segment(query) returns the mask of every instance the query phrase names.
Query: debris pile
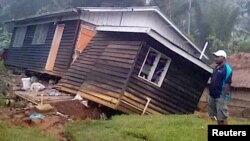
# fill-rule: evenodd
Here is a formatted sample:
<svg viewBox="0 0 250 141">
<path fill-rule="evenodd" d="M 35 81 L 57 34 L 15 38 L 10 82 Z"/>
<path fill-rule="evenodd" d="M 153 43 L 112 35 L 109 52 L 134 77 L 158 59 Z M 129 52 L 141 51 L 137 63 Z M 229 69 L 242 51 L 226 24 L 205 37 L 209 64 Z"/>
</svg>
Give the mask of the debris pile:
<svg viewBox="0 0 250 141">
<path fill-rule="evenodd" d="M 79 95 L 73 96 L 54 89 L 55 85 L 55 81 L 53 80 L 46 81 L 40 80 L 35 77 L 27 77 L 24 75 L 17 75 L 9 74 L 9 77 L 3 76 L 0 77 L 1 84 L 0 89 L 3 94 L 2 100 L 4 97 L 5 106 L 2 108 L 0 104 L 0 120 L 10 122 L 16 125 L 21 126 L 35 126 L 45 131 L 53 134 L 57 136 L 60 140 L 63 138 L 64 126 L 65 123 L 71 120 L 101 119 L 105 119 L 107 118 L 102 109 L 101 105 L 93 102 L 88 101 L 84 99 Z"/>
</svg>

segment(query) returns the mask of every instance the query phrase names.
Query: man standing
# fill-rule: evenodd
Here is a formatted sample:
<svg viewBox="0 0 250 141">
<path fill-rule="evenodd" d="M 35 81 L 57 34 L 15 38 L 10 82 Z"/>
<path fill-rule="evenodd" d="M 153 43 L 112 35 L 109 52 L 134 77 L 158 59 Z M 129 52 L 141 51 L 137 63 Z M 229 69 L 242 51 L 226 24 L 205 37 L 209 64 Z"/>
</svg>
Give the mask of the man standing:
<svg viewBox="0 0 250 141">
<path fill-rule="evenodd" d="M 226 125 L 228 124 L 227 119 L 228 115 L 227 102 L 229 101 L 230 97 L 230 88 L 232 77 L 232 69 L 229 64 L 226 63 L 227 53 L 223 50 L 218 50 L 217 52 L 213 53 L 215 59 L 216 66 L 214 70 L 211 78 L 211 82 L 209 90 L 210 91 L 209 95 L 208 104 L 208 108 L 209 116 L 213 119 L 214 117 L 217 121 L 218 125 Z"/>
</svg>

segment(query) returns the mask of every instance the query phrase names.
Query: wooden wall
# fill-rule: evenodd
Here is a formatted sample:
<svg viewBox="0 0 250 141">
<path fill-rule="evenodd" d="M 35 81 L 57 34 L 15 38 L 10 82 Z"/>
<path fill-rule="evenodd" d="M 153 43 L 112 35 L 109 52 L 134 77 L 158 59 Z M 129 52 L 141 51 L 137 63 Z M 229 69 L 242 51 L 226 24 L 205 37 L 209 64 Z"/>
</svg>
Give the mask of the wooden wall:
<svg viewBox="0 0 250 141">
<path fill-rule="evenodd" d="M 75 62 L 69 69 L 60 82 L 61 89 L 71 93 L 78 94 L 88 99 L 112 108 L 120 110 L 127 113 L 141 113 L 147 101 L 146 97 L 152 98 L 146 113 L 153 114 L 162 114 L 175 113 L 179 114 L 186 113 L 191 113 L 195 110 L 204 88 L 210 75 L 209 73 L 176 54 L 171 51 L 153 39 L 144 35 L 140 34 L 118 33 L 98 32 L 86 49 L 80 55 Z M 149 47 L 150 46 L 162 52 L 172 59 L 168 72 L 161 87 L 152 84 L 138 77 L 139 72 Z M 145 41 L 146 39 L 147 45 L 143 46 L 142 45 Z"/>
<path fill-rule="evenodd" d="M 27 30 L 23 45 L 22 47 L 12 47 L 12 43 L 11 44 L 8 55 L 8 58 L 6 62 L 6 65 L 23 68 L 25 69 L 29 69 L 37 71 L 44 71 L 47 60 L 51 46 L 56 27 L 57 26 L 53 24 L 55 23 L 50 23 L 50 25 L 45 44 L 37 45 L 32 45 L 32 42 L 34 35 L 36 25 L 31 25 L 27 27 Z M 72 54 L 78 30 L 78 22 L 79 21 L 75 20 L 74 21 L 70 21 L 60 22 L 60 24 L 65 24 L 65 26 L 63 34 L 59 48 L 53 72 L 56 74 L 58 74 L 62 75 L 68 68 L 72 59 Z M 13 42 L 14 35 L 15 37 L 16 28 L 14 28 L 12 39 L 11 43 L 12 41 Z"/>
<path fill-rule="evenodd" d="M 78 34 L 79 26 L 79 21 L 75 20 L 73 21 L 69 21 L 63 22 L 61 23 L 66 25 L 65 26 L 61 41 L 58 52 L 55 62 L 54 68 L 53 71 L 58 74 L 63 75 L 63 73 L 67 71 L 69 67 L 72 60 L 72 55 L 74 50 L 76 39 Z"/>
<path fill-rule="evenodd" d="M 101 103 L 106 101 L 106 106 L 114 107 L 116 103 L 117 103 L 121 93 L 124 91 L 126 83 L 130 74 L 138 52 L 141 46 L 142 40 L 142 35 L 138 34 L 124 33 L 116 33 L 98 32 L 89 45 L 80 55 L 77 59 L 75 63 L 69 68 L 69 70 L 62 79 L 59 84 L 63 90 L 74 93 L 77 93 L 92 100 Z M 113 101 L 112 105 L 107 104 L 111 101 Z"/>
<path fill-rule="evenodd" d="M 85 49 L 79 56 L 72 66 L 71 65 L 67 72 L 65 74 L 59 82 L 58 86 L 61 86 L 61 89 L 70 93 L 76 94 L 83 82 L 86 80 L 87 76 L 94 66 L 96 62 L 99 58 L 101 53 L 102 53 L 104 48 L 107 44 L 104 42 L 98 46 L 93 47 L 93 45 L 92 43 L 96 41 L 103 41 L 96 37 L 92 39 L 92 40 Z"/>
<path fill-rule="evenodd" d="M 128 86 L 122 98 L 121 103 L 119 107 L 124 110 L 131 113 L 141 113 L 147 101 L 146 97 L 152 98 L 146 113 L 155 113 L 153 114 L 162 113 L 166 114 L 171 113 L 175 113 L 179 114 L 186 113 L 191 113 L 195 110 L 201 95 L 206 84 L 210 74 L 202 69 L 176 54 L 172 52 L 168 49 L 151 38 L 147 38 L 147 43 L 154 48 L 162 52 L 166 55 L 172 59 L 171 63 L 161 87 L 152 84 L 138 77 L 139 72 L 149 47 L 147 46 L 143 46 L 142 50 L 141 50 L 132 75 L 129 81 Z"/>
<path fill-rule="evenodd" d="M 22 47 L 12 47 L 12 43 L 11 44 L 9 49 L 8 58 L 5 63 L 8 65 L 22 68 L 29 69 L 43 70 L 46 64 L 47 59 L 49 51 L 50 51 L 51 43 L 53 39 L 55 28 L 56 27 L 52 24 L 54 23 L 50 23 L 49 29 L 45 43 L 46 44 L 36 45 L 32 45 L 32 42 L 35 30 L 35 25 L 28 26 L 26 34 L 23 45 Z M 16 28 L 14 28 L 12 39 L 11 43 L 12 42 L 14 37 L 16 32 Z"/>
</svg>

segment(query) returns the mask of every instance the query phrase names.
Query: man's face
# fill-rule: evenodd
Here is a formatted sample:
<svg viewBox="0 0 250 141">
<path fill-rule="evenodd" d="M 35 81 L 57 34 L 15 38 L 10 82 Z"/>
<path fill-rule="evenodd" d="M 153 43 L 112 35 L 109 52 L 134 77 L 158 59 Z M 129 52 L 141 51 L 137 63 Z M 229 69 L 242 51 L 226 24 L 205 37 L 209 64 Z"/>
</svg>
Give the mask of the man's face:
<svg viewBox="0 0 250 141">
<path fill-rule="evenodd" d="M 220 64 L 223 63 L 224 59 L 224 57 L 218 56 L 214 56 L 214 60 L 216 64 Z"/>
</svg>

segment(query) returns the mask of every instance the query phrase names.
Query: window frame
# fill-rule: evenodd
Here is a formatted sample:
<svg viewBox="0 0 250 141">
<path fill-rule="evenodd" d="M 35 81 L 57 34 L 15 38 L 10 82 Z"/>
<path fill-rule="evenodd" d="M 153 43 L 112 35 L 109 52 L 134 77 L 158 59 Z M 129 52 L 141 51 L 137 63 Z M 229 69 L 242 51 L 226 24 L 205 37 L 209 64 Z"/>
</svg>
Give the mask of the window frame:
<svg viewBox="0 0 250 141">
<path fill-rule="evenodd" d="M 12 47 L 17 48 L 21 48 L 22 47 L 26 36 L 27 30 L 27 26 L 18 26 L 20 27 L 16 27 L 15 34 L 13 38 L 13 40 Z M 20 40 L 20 37 L 22 41 L 20 43 L 16 41 L 18 40 L 16 39 Z M 24 31 L 21 30 L 22 28 L 23 30 Z M 22 35 L 22 37 L 19 36 Z"/>
<path fill-rule="evenodd" d="M 147 52 L 146 57 L 145 57 L 142 65 L 139 72 L 138 77 L 150 83 L 159 87 L 161 87 L 162 84 L 169 68 L 172 60 L 171 58 L 157 50 L 151 47 L 150 47 Z M 147 79 L 141 76 L 140 75 L 147 59 L 150 51 L 153 51 L 157 53 L 157 55 L 153 63 L 154 64 L 149 73 L 149 78 L 151 79 Z M 166 58 L 168 60 L 166 64 L 165 65 L 164 69 L 161 76 L 160 75 L 160 79 L 158 83 L 153 82 L 151 81 L 154 73 L 155 73 L 156 69 L 156 68 L 160 60 L 160 58 Z M 156 62 L 157 64 L 155 64 Z"/>
<path fill-rule="evenodd" d="M 36 25 L 34 35 L 32 41 L 32 45 L 41 45 L 46 43 L 47 36 L 49 31 L 49 27 L 50 27 L 49 23 L 45 23 L 43 24 L 38 24 Z M 41 36 L 45 36 L 42 41 L 41 40 Z M 46 29 L 43 28 L 46 27 Z"/>
</svg>

